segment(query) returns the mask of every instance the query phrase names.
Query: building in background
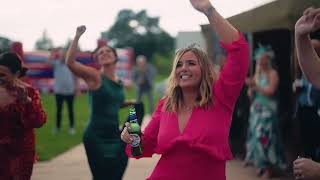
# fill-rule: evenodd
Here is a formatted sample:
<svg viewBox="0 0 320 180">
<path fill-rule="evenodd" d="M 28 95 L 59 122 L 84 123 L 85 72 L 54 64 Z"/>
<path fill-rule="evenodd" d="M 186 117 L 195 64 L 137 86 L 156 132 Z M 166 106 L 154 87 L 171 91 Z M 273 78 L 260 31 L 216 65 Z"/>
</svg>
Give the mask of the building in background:
<svg viewBox="0 0 320 180">
<path fill-rule="evenodd" d="M 297 63 L 295 56 L 294 37 L 294 27 L 296 22 L 301 16 L 306 8 L 311 6 L 316 7 L 320 7 L 320 0 L 276 0 L 264 5 L 228 18 L 229 21 L 238 29 L 242 32 L 244 32 L 251 48 L 251 59 L 253 59 L 253 53 L 259 43 L 266 45 L 267 44 L 271 46 L 275 53 L 275 58 L 273 62 L 277 69 L 280 81 L 279 84 L 278 97 L 279 126 L 281 131 L 283 143 L 287 152 L 287 159 L 290 161 L 294 159 L 297 152 L 299 134 L 297 125 L 292 116 L 295 98 L 292 93 L 292 83 L 295 78 Z M 220 50 L 216 45 L 218 42 L 209 24 L 205 25 L 201 25 L 202 32 L 205 38 L 208 53 L 210 58 L 214 58 L 219 54 Z M 233 123 L 241 122 L 237 124 L 243 124 L 247 122 L 248 104 L 249 101 L 245 101 L 246 93 L 242 93 L 238 102 L 240 105 L 235 109 L 235 113 L 241 116 L 234 116 Z M 250 72 L 251 76 L 253 74 L 255 66 L 254 61 L 251 61 Z M 245 112 L 243 113 L 236 113 L 238 112 Z M 238 129 L 241 127 L 235 127 Z"/>
<path fill-rule="evenodd" d="M 190 46 L 192 44 L 196 44 L 198 45 L 205 50 L 206 50 L 206 42 L 202 32 L 198 31 L 188 31 L 184 32 L 178 32 L 176 39 L 176 49 L 178 49 Z"/>
</svg>

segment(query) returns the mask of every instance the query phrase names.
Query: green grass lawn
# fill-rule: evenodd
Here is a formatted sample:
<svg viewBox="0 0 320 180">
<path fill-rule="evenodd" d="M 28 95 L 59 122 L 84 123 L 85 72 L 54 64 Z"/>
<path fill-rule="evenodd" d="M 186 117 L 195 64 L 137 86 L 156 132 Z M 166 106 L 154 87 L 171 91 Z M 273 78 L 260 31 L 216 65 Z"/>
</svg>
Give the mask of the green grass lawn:
<svg viewBox="0 0 320 180">
<path fill-rule="evenodd" d="M 62 119 L 62 131 L 58 133 L 54 133 L 55 123 L 55 113 L 56 109 L 55 104 L 55 99 L 54 95 L 42 95 L 42 102 L 46 112 L 48 116 L 47 123 L 42 127 L 36 131 L 36 148 L 39 155 L 40 161 L 48 160 L 64 152 L 78 144 L 82 143 L 82 136 L 85 128 L 88 122 L 89 115 L 89 111 L 88 98 L 87 94 L 80 95 L 82 96 L 77 96 L 74 103 L 75 118 L 75 122 L 76 134 L 71 136 L 68 132 L 69 128 L 69 123 L 66 104 L 64 104 Z M 129 112 L 128 108 L 123 108 L 120 112 L 120 123 L 123 124 L 126 120 Z M 135 89 L 131 88 L 126 90 L 126 99 L 131 99 L 135 98 Z M 148 104 L 144 96 L 145 108 L 145 112 L 149 112 L 148 109 Z M 159 98 L 156 94 L 154 103 L 156 103 Z"/>
<path fill-rule="evenodd" d="M 55 104 L 55 99 L 54 95 L 42 95 L 42 102 L 46 112 L 48 116 L 47 123 L 42 127 L 36 131 L 36 146 L 39 157 L 41 161 L 48 160 L 65 151 L 78 144 L 82 141 L 82 137 L 83 131 L 86 126 L 87 122 L 89 116 L 88 101 L 87 95 L 83 95 L 76 97 L 75 102 L 75 121 L 76 135 L 69 135 L 68 131 L 69 129 L 69 122 L 67 114 L 67 108 L 65 103 L 64 108 L 62 119 L 62 131 L 58 133 L 54 133 L 55 123 L 56 122 L 55 117 L 55 113 L 56 109 Z"/>
</svg>

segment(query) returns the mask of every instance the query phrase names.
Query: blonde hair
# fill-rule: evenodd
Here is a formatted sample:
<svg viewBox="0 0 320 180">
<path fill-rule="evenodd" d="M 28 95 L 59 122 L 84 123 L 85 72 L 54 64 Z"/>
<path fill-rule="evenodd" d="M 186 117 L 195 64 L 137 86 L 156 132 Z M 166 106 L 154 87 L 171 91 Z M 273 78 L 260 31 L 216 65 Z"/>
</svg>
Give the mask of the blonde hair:
<svg viewBox="0 0 320 180">
<path fill-rule="evenodd" d="M 200 82 L 198 96 L 196 100 L 198 106 L 202 107 L 206 107 L 210 106 L 213 102 L 213 89 L 212 91 L 213 84 L 216 78 L 216 74 L 214 72 L 213 66 L 211 62 L 208 57 L 207 53 L 203 50 L 199 48 L 194 46 L 190 46 L 190 47 L 179 49 L 176 53 L 171 73 L 169 77 L 169 81 L 166 94 L 165 96 L 166 102 L 165 110 L 171 112 L 176 112 L 179 108 L 183 99 L 181 87 L 178 84 L 176 76 L 176 69 L 178 62 L 181 58 L 186 52 L 192 52 L 197 58 L 200 66 L 201 72 L 202 77 Z"/>
</svg>

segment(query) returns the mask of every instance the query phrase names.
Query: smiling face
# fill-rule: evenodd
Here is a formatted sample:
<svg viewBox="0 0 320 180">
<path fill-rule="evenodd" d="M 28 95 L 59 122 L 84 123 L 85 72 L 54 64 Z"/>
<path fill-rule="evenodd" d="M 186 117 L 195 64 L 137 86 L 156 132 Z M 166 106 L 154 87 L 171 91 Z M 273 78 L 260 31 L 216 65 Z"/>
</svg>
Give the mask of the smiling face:
<svg viewBox="0 0 320 180">
<path fill-rule="evenodd" d="M 189 88 L 195 89 L 199 90 L 199 86 L 202 78 L 201 69 L 199 61 L 195 54 L 191 51 L 186 51 L 181 57 L 178 61 L 176 65 L 175 75 L 177 82 L 177 83 L 182 89 Z"/>
<path fill-rule="evenodd" d="M 196 102 L 202 107 L 206 107 L 212 104 L 213 96 L 213 92 L 212 88 L 214 83 L 216 79 L 216 74 L 214 73 L 214 69 L 208 56 L 206 52 L 200 48 L 190 46 L 190 47 L 179 49 L 176 53 L 171 72 L 169 79 L 166 95 L 167 103 L 166 110 L 171 111 L 175 111 L 178 109 L 177 105 L 181 102 L 185 90 L 197 93 Z"/>
<path fill-rule="evenodd" d="M 117 58 L 115 53 L 110 47 L 104 46 L 100 48 L 99 48 L 97 52 L 96 53 L 97 59 L 99 64 L 103 66 L 105 66 L 114 65 L 116 62 Z"/>
</svg>

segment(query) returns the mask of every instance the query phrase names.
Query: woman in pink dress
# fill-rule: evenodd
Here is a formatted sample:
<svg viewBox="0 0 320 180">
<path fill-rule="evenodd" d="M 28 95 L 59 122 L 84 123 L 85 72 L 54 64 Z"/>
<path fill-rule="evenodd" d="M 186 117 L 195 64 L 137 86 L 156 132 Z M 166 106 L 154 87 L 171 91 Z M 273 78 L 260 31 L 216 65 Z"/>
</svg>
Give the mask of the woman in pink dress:
<svg viewBox="0 0 320 180">
<path fill-rule="evenodd" d="M 214 72 L 213 67 L 206 53 L 202 50 L 196 47 L 190 47 L 179 50 L 176 54 L 171 74 L 169 78 L 169 83 L 166 95 L 159 103 L 157 108 L 144 132 L 143 139 L 143 155 L 135 158 L 147 157 L 151 157 L 153 153 L 161 154 L 161 158 L 157 164 L 151 175 L 148 179 L 153 180 L 202 180 L 206 179 L 215 180 L 226 180 L 226 160 L 232 159 L 232 154 L 229 145 L 228 139 L 232 116 L 235 104 L 245 80 L 249 64 L 249 47 L 242 34 L 240 33 L 214 9 L 209 0 L 189 0 L 194 8 L 206 15 L 212 28 L 217 34 L 221 41 L 222 46 L 227 50 L 228 56 L 227 61 L 218 78 Z M 130 150 L 132 139 L 127 130 L 130 126 L 128 124 L 121 134 L 122 140 L 128 143 L 127 150 L 128 156 L 133 157 Z"/>
</svg>

